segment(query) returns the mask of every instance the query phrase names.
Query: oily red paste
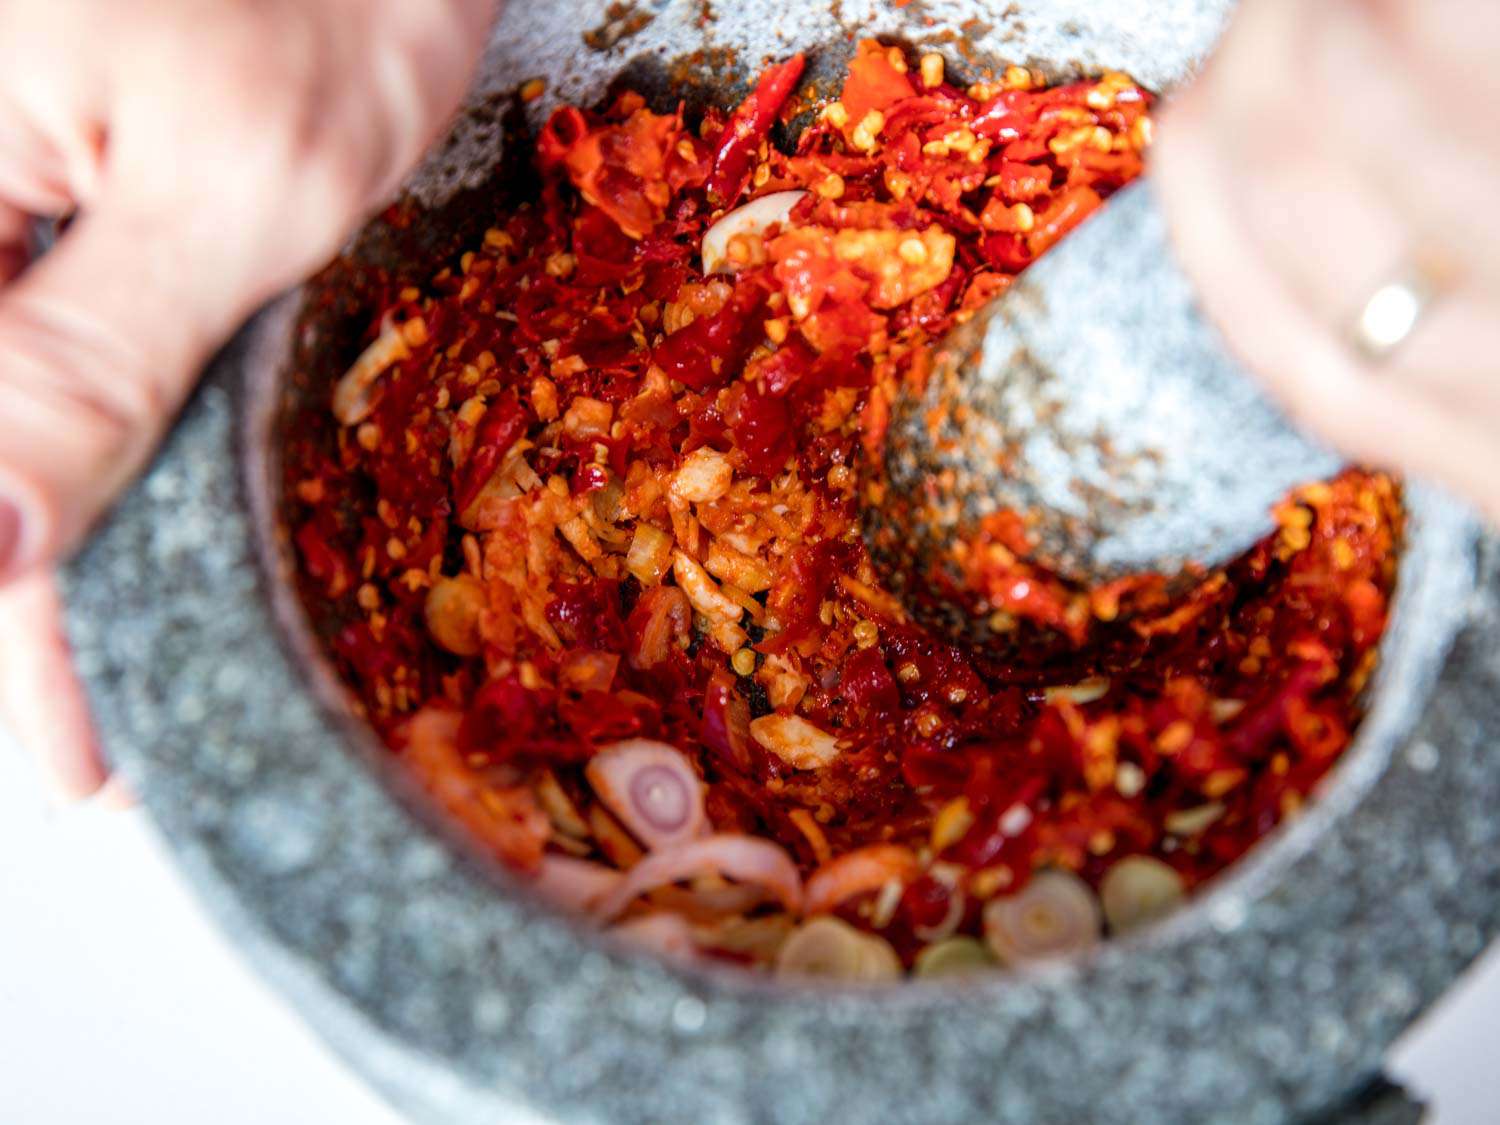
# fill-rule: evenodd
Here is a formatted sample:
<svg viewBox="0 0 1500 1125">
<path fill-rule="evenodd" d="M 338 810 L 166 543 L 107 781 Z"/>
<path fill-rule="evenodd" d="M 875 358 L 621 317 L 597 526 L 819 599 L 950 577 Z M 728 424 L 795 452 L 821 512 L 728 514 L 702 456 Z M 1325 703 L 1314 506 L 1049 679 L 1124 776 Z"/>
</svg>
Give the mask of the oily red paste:
<svg viewBox="0 0 1500 1125">
<path fill-rule="evenodd" d="M 1141 171 L 1153 99 L 1122 74 L 1049 88 L 1023 68 L 966 88 L 947 80 L 940 58 L 860 43 L 839 100 L 824 105 L 787 154 L 767 139 L 798 95 L 800 57 L 770 67 L 738 108 L 691 122 L 627 92 L 599 112 L 559 108 L 535 140 L 540 195 L 497 214 L 482 241 L 430 280 L 372 308 L 367 349 L 333 393 L 334 426 L 295 425 L 287 468 L 306 594 L 341 611 L 331 650 L 368 720 L 474 840 L 545 890 L 662 949 L 865 980 L 1064 952 L 1161 912 L 1297 810 L 1348 744 L 1386 618 L 1401 522 L 1396 487 L 1385 475 L 1356 471 L 1299 489 L 1277 509 L 1278 531 L 1184 598 L 1117 615 L 1121 588 L 1076 589 L 1016 557 L 1016 529 L 996 525 L 976 555 L 1014 644 L 997 656 L 959 648 L 913 623 L 870 565 L 858 528 L 861 500 L 874 488 L 891 399 L 902 379 L 922 379 L 932 345 Z M 755 224 L 709 229 L 748 202 L 786 191 Z"/>
</svg>

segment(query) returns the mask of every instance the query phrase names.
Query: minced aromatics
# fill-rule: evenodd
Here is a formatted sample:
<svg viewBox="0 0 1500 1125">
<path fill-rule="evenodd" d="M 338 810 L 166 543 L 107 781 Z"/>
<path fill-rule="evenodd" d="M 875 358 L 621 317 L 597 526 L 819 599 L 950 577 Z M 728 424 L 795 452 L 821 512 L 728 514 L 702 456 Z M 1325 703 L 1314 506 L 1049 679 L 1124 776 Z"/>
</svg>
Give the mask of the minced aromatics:
<svg viewBox="0 0 1500 1125">
<path fill-rule="evenodd" d="M 1143 169 L 1153 99 L 1121 73 L 1050 88 L 1023 67 L 966 87 L 947 77 L 941 56 L 862 42 L 839 98 L 816 108 L 797 57 L 768 68 L 739 107 L 692 122 L 625 92 L 600 112 L 559 108 L 536 138 L 537 197 L 496 214 L 481 242 L 430 280 L 376 302 L 364 350 L 332 391 L 329 416 L 293 422 L 287 480 L 305 594 L 343 621 L 328 643 L 364 714 L 435 801 L 483 847 L 555 900 L 659 951 L 858 981 L 947 974 L 1067 953 L 1160 915 L 1297 809 L 1348 744 L 1386 618 L 1401 524 L 1398 489 L 1386 475 L 1356 471 L 1299 489 L 1276 509 L 1277 531 L 1184 597 L 1119 613 L 1121 586 L 1079 590 L 1017 558 L 1014 527 L 970 545 L 1011 647 L 970 652 L 914 624 L 871 566 L 860 533 L 860 505 L 880 498 L 880 455 L 895 390 L 925 377 L 932 346 Z M 815 108 L 789 155 L 767 140 L 775 123 Z"/>
</svg>

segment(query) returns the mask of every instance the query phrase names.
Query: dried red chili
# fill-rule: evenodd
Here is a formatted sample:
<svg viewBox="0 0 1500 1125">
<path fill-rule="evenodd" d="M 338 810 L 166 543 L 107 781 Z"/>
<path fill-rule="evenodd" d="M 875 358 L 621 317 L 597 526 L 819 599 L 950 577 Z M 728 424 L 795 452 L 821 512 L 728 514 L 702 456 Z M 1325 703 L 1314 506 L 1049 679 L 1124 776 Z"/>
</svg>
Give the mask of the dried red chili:
<svg viewBox="0 0 1500 1125">
<path fill-rule="evenodd" d="M 599 113 L 560 108 L 538 137 L 539 199 L 506 214 L 459 265 L 371 311 L 392 336 L 343 391 L 344 429 L 309 416 L 293 429 L 287 482 L 301 512 L 293 535 L 309 599 L 334 605 L 348 622 L 331 647 L 371 721 L 461 822 L 503 859 L 551 879 L 548 857 L 569 857 L 569 878 L 608 887 L 644 850 L 591 788 L 584 769 L 603 744 L 633 738 L 668 743 L 703 781 L 704 820 L 718 833 L 652 868 L 699 878 L 608 909 L 683 912 L 705 950 L 746 963 L 770 962 L 791 926 L 798 868 L 846 922 L 787 947 L 793 964 L 817 941 L 853 941 L 854 965 L 892 965 L 867 944 L 881 934 L 908 964 L 924 946 L 983 930 L 996 951 L 1035 950 L 1016 919 L 1059 910 L 1057 931 L 1084 938 L 1099 925 L 1089 889 L 1107 881 L 1104 914 L 1116 926 L 1216 872 L 1302 803 L 1350 739 L 1385 619 L 1400 529 L 1398 491 L 1386 476 L 1356 471 L 1302 488 L 1277 511 L 1279 531 L 1177 603 L 1148 579 L 1081 591 L 1023 562 L 1015 528 L 997 520 L 971 552 L 990 589 L 1009 590 L 994 624 L 1015 637 L 1008 654 L 979 656 L 924 632 L 881 585 L 857 534 L 861 475 L 873 471 L 895 385 L 925 373 L 928 347 L 1141 170 L 1152 99 L 1122 74 L 1048 89 L 1014 66 L 1001 82 L 958 89 L 933 55 L 914 68 L 900 49 L 861 43 L 840 100 L 826 105 L 787 155 L 766 140 L 802 75 L 801 57 L 769 68 L 741 107 L 693 129 L 627 93 Z M 779 223 L 731 222 L 722 274 L 700 275 L 701 238 L 745 192 L 804 191 Z M 665 799 L 645 780 L 613 784 L 610 801 Z M 663 761 L 657 749 L 615 759 Z"/>
</svg>

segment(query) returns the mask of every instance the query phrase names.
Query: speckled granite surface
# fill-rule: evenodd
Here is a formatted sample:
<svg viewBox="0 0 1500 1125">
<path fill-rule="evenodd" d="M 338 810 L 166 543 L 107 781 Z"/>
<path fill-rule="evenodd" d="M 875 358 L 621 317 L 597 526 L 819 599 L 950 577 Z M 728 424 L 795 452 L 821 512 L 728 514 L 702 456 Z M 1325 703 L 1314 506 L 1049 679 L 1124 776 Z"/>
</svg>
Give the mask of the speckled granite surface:
<svg viewBox="0 0 1500 1125">
<path fill-rule="evenodd" d="M 263 353 L 247 363 L 244 340 L 218 364 L 156 465 L 67 572 L 71 632 L 111 754 L 168 837 L 186 873 L 235 939 L 347 1058 L 420 1122 L 512 1121 L 520 1105 L 571 1121 L 1278 1122 L 1317 1115 L 1366 1083 L 1390 1040 L 1473 958 L 1500 925 L 1500 774 L 1489 743 L 1500 725 L 1500 552 L 1477 543 L 1453 506 L 1421 492 L 1400 607 L 1372 714 L 1323 799 L 1172 920 L 1077 965 L 944 990 L 929 985 L 882 992 L 778 990 L 735 976 L 688 975 L 612 952 L 453 851 L 381 783 L 370 741 L 318 702 L 273 620 L 273 584 L 260 567 L 240 460 L 245 374 L 267 371 Z M 1224 5 L 1075 2 L 1048 6 L 1102 24 L 1153 27 L 1186 11 L 1186 28 Z M 250 343 L 275 355 L 287 338 L 289 307 L 262 317 Z M 527 47 L 537 15 L 513 4 L 513 50 Z M 736 19 L 784 24 L 757 4 Z M 569 35 L 592 25 L 572 5 Z"/>
<path fill-rule="evenodd" d="M 1281 1121 L 1317 1110 L 1351 1091 L 1376 1070 L 1383 1048 L 1485 944 L 1500 922 L 1500 774 L 1490 743 L 1500 724 L 1500 553 L 1482 548 L 1483 584 L 1413 737 L 1364 747 L 1341 767 L 1335 789 L 1294 828 L 1260 849 L 1204 900 L 1140 941 L 1108 948 L 1086 965 L 945 992 L 927 986 L 883 993 L 788 993 L 617 957 L 458 857 L 395 802 L 309 692 L 275 633 L 232 456 L 236 429 L 233 363 L 221 367 L 192 405 L 162 459 L 68 572 L 72 633 L 112 755 L 173 844 L 188 875 L 237 940 L 348 1058 L 420 1121 L 481 1122 L 520 1102 L 575 1120 L 860 1121 Z"/>
<path fill-rule="evenodd" d="M 1029 512 L 1028 534 L 1048 567 L 1088 584 L 1142 571 L 1177 575 L 1187 560 L 1213 566 L 1229 562 L 1271 531 L 1271 507 L 1298 483 L 1335 476 L 1344 459 L 1302 435 L 1231 356 L 1218 332 L 1198 311 L 1192 283 L 1177 266 L 1163 212 L 1148 177 L 1113 194 L 1105 207 L 1024 272 L 1004 296 L 946 340 L 924 395 L 897 399 L 887 440 L 888 497 L 917 498 L 911 506 L 887 500 L 871 517 L 893 522 L 894 540 L 919 557 L 942 559 L 952 543 L 997 511 Z M 1087 310 L 1088 332 L 1079 332 L 1080 311 Z"/>
</svg>

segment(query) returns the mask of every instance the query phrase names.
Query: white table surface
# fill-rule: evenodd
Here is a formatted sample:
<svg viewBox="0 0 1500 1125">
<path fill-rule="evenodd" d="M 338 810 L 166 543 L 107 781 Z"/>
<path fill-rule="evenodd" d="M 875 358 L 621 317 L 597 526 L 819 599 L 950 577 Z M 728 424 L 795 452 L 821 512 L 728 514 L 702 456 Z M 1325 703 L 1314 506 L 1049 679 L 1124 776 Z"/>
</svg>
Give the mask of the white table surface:
<svg viewBox="0 0 1500 1125">
<path fill-rule="evenodd" d="M 182 886 L 142 813 L 86 806 L 57 810 L 49 804 L 29 767 L 0 733 L 0 1125 L 400 1125 L 400 1118 L 336 1059 L 246 967 Z M 1500 950 L 1497 946 L 1393 1054 L 1391 1072 L 1436 1104 L 1431 1125 L 1490 1125 L 1500 1118 Z"/>
</svg>

